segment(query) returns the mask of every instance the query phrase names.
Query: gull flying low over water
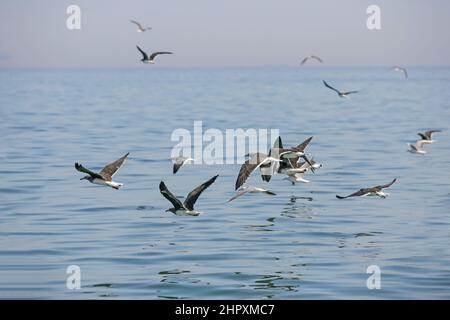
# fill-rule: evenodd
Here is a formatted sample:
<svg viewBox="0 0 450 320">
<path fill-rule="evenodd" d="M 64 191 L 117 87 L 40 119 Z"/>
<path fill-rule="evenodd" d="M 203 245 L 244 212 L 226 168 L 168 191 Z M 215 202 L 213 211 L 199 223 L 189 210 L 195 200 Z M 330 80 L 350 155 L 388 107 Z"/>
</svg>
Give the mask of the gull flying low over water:
<svg viewBox="0 0 450 320">
<path fill-rule="evenodd" d="M 441 130 L 430 130 L 423 133 L 418 133 L 419 136 L 424 140 L 429 141 L 429 143 L 433 143 L 436 141 L 432 140 L 432 135 L 437 132 L 441 132 Z"/>
<path fill-rule="evenodd" d="M 407 144 L 409 147 L 408 151 L 412 153 L 422 154 L 422 155 L 426 154 L 426 152 L 423 148 L 423 145 L 432 143 L 432 140 L 426 140 L 422 139 L 416 141 L 415 144 L 411 144 L 409 143 Z"/>
<path fill-rule="evenodd" d="M 293 186 L 296 182 L 308 183 L 311 181 L 304 179 L 304 173 L 308 170 L 312 170 L 310 171 L 316 170 L 322 167 L 322 164 L 320 164 L 311 159 L 309 163 L 305 161 L 301 163 L 297 162 L 296 163 L 292 163 L 293 167 L 284 169 L 284 173 L 288 176 L 283 179 L 283 180 L 287 180 L 291 182 Z"/>
<path fill-rule="evenodd" d="M 389 194 L 382 191 L 384 189 L 389 187 L 396 182 L 397 179 L 394 179 L 393 181 L 385 185 L 382 185 L 369 188 L 363 188 L 356 192 L 347 196 L 341 196 L 337 195 L 335 196 L 339 199 L 343 199 L 351 197 L 362 196 L 378 196 L 382 198 L 386 198 Z"/>
<path fill-rule="evenodd" d="M 398 66 L 394 66 L 390 68 L 392 69 L 390 70 L 394 70 L 394 71 L 403 73 L 403 74 L 406 80 L 408 78 L 408 74 L 406 69 L 402 67 Z"/>
<path fill-rule="evenodd" d="M 151 30 L 151 27 L 144 27 L 138 22 L 134 20 L 131 20 L 129 21 L 137 26 L 137 32 L 144 32 L 148 30 Z"/>
<path fill-rule="evenodd" d="M 311 141 L 312 137 L 309 138 L 295 148 L 283 148 L 281 138 L 280 136 L 275 140 L 273 148 L 269 150 L 269 155 L 261 153 L 256 153 L 248 154 L 249 158 L 241 167 L 235 186 L 235 190 L 239 189 L 245 182 L 254 170 L 260 168 L 262 180 L 266 182 L 269 182 L 273 174 L 279 170 L 279 163 L 286 162 L 286 163 L 297 162 L 301 156 L 307 163 L 310 163 L 304 152 L 304 150 L 309 142 Z M 310 170 L 314 171 L 314 167 Z"/>
<path fill-rule="evenodd" d="M 342 92 L 336 89 L 331 86 L 325 81 L 323 79 L 323 84 L 328 88 L 334 91 L 338 94 L 339 97 L 343 98 L 347 98 L 349 94 L 359 93 L 357 92 L 359 91 L 354 91 Z"/>
<path fill-rule="evenodd" d="M 163 181 L 161 181 L 159 186 L 160 192 L 165 198 L 171 202 L 174 207 L 166 210 L 178 215 L 192 215 L 196 216 L 200 214 L 200 212 L 194 210 L 194 205 L 201 193 L 211 185 L 216 179 L 219 176 L 217 175 L 197 187 L 189 193 L 183 203 L 174 195 L 169 191 Z"/>
<path fill-rule="evenodd" d="M 171 159 L 174 161 L 173 168 L 173 174 L 176 174 L 179 169 L 187 162 L 190 161 L 194 161 L 194 159 L 189 157 L 178 156 L 178 157 Z"/>
<path fill-rule="evenodd" d="M 243 187 L 237 191 L 236 195 L 227 201 L 230 202 L 243 195 L 247 193 L 264 193 L 270 195 L 276 195 L 275 193 L 271 191 L 264 188 L 248 186 L 249 187 Z"/>
<path fill-rule="evenodd" d="M 289 149 L 284 148 L 282 142 L 281 137 L 278 137 L 274 144 L 274 146 L 271 150 L 270 154 L 274 155 L 274 156 L 279 158 L 281 161 L 276 169 L 277 173 L 284 174 L 292 173 L 292 175 L 296 171 L 301 174 L 304 170 L 298 168 L 298 162 L 300 158 L 304 159 L 307 164 L 310 165 L 310 169 L 314 172 L 315 168 L 310 161 L 306 156 L 305 150 L 308 145 L 313 137 L 311 136 L 297 146 L 293 148 Z"/>
<path fill-rule="evenodd" d="M 139 51 L 142 55 L 144 57 L 140 60 L 144 63 L 147 64 L 153 64 L 155 63 L 154 58 L 155 60 L 156 56 L 163 54 L 174 54 L 171 52 L 163 51 L 159 52 L 155 52 L 153 53 L 149 56 L 138 46 L 136 46 Z"/>
<path fill-rule="evenodd" d="M 235 185 L 235 190 L 238 190 L 246 181 L 249 177 L 256 169 L 261 168 L 261 172 L 263 177 L 269 174 L 272 167 L 272 162 L 279 162 L 280 160 L 262 153 L 257 152 L 257 153 L 248 154 L 249 158 L 242 165 L 239 172 Z"/>
<path fill-rule="evenodd" d="M 112 181 L 114 175 L 120 168 L 123 164 L 127 157 L 128 157 L 129 153 L 115 161 L 107 165 L 98 173 L 92 171 L 84 167 L 80 163 L 75 163 L 75 167 L 77 171 L 82 172 L 87 174 L 86 176 L 80 179 L 81 180 L 85 179 L 94 184 L 102 185 L 111 187 L 115 189 L 118 189 L 124 184 Z"/>
<path fill-rule="evenodd" d="M 301 62 L 301 65 L 303 65 L 310 59 L 314 59 L 321 63 L 323 63 L 322 59 L 319 57 L 315 55 L 308 55 L 310 56 L 306 56 Z"/>
</svg>

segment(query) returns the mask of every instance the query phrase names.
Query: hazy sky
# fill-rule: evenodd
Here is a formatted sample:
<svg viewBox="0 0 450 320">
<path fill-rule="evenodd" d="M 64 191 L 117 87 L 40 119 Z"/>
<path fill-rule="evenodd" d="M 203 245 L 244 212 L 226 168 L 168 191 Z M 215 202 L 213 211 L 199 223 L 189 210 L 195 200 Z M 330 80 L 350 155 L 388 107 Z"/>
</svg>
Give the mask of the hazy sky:
<svg viewBox="0 0 450 320">
<path fill-rule="evenodd" d="M 302 57 L 311 53 L 321 56 L 328 65 L 450 65 L 450 0 L 327 0 L 90 0 L 0 0 L 0 67 L 140 67 L 140 55 L 134 45 L 139 44 L 145 51 L 164 50 L 174 51 L 174 55 L 160 57 L 158 66 L 169 67 L 226 66 L 297 66 Z M 366 28 L 366 9 L 371 3 L 381 7 L 381 30 L 371 31 Z M 81 7 L 81 30 L 67 30 L 66 25 L 66 9 L 71 3 Z M 150 32 L 137 33 L 129 19 L 135 19 L 153 28 Z"/>
</svg>

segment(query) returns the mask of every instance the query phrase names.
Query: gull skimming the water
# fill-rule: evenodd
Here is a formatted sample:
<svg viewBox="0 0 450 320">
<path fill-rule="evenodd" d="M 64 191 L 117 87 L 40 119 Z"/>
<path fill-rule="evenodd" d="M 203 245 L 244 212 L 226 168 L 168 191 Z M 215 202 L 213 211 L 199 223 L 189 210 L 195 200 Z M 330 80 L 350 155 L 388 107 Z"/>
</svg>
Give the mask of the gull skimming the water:
<svg viewBox="0 0 450 320">
<path fill-rule="evenodd" d="M 310 165 L 310 169 L 314 172 L 315 168 L 310 161 L 306 156 L 305 150 L 308 145 L 313 137 L 311 136 L 304 141 L 296 147 L 289 149 L 284 148 L 282 142 L 281 137 L 278 137 L 274 144 L 274 146 L 271 150 L 270 154 L 278 158 L 282 161 L 277 165 L 276 172 L 282 174 L 288 174 L 303 173 L 305 170 L 298 168 L 298 162 L 300 158 L 304 159 L 306 163 Z"/>
<path fill-rule="evenodd" d="M 322 164 L 317 163 L 312 159 L 308 162 L 300 162 L 292 163 L 293 168 L 285 168 L 283 172 L 288 176 L 283 179 L 283 180 L 287 180 L 291 182 L 293 186 L 296 182 L 308 183 L 311 181 L 304 179 L 304 174 L 309 170 L 313 171 L 322 167 Z"/>
<path fill-rule="evenodd" d="M 219 176 L 217 175 L 197 187 L 189 193 L 183 203 L 174 195 L 169 191 L 163 181 L 161 181 L 159 186 L 160 192 L 165 198 L 171 202 L 174 207 L 166 210 L 178 215 L 192 215 L 196 216 L 200 214 L 200 212 L 194 210 L 194 205 L 201 193 L 211 185 L 216 179 Z"/>
<path fill-rule="evenodd" d="M 171 159 L 174 161 L 173 170 L 173 174 L 176 174 L 179 169 L 188 161 L 194 161 L 194 159 L 189 157 L 178 156 L 178 157 Z"/>
<path fill-rule="evenodd" d="M 144 63 L 147 64 L 153 64 L 155 63 L 154 58 L 155 60 L 156 56 L 163 54 L 174 54 L 171 52 L 163 51 L 159 52 L 155 52 L 153 53 L 149 56 L 138 46 L 136 46 L 139 51 L 142 55 L 144 57 L 140 60 Z"/>
<path fill-rule="evenodd" d="M 87 180 L 94 184 L 102 185 L 111 187 L 115 189 L 118 189 L 124 184 L 112 181 L 112 178 L 114 175 L 123 164 L 129 153 L 115 161 L 107 165 L 98 173 L 92 171 L 84 167 L 80 163 L 75 163 L 76 170 L 81 172 L 89 174 L 79 180 Z"/>
<path fill-rule="evenodd" d="M 408 78 L 408 74 L 406 69 L 402 67 L 398 66 L 394 66 L 390 69 L 393 70 L 394 70 L 394 71 L 403 73 L 403 74 L 406 80 Z"/>
<path fill-rule="evenodd" d="M 275 193 L 269 190 L 263 188 L 257 187 L 247 186 L 249 187 L 243 187 L 237 191 L 236 195 L 227 201 L 230 202 L 243 195 L 247 193 L 263 193 L 271 195 L 276 195 Z"/>
<path fill-rule="evenodd" d="M 347 98 L 349 94 L 359 93 L 357 92 L 359 91 L 354 91 L 342 92 L 336 89 L 331 86 L 325 81 L 323 79 L 323 84 L 328 88 L 334 91 L 338 94 L 339 97 L 343 98 Z"/>
<path fill-rule="evenodd" d="M 266 172 L 271 170 L 273 162 L 279 162 L 280 160 L 262 153 L 257 152 L 257 153 L 248 154 L 249 158 L 242 165 L 239 172 L 235 185 L 235 190 L 238 190 L 246 181 L 249 177 L 256 169 L 260 168 L 263 176 L 270 174 L 272 172 Z"/>
<path fill-rule="evenodd" d="M 416 141 L 415 144 L 411 144 L 409 143 L 407 144 L 409 147 L 408 151 L 412 153 L 422 154 L 423 155 L 427 153 L 425 152 L 427 151 L 423 150 L 423 145 L 432 143 L 432 141 L 428 140 L 421 139 Z"/>
<path fill-rule="evenodd" d="M 315 55 L 310 55 L 306 57 L 301 61 L 301 65 L 303 65 L 310 59 L 314 59 L 321 63 L 323 63 L 322 59 L 319 57 Z"/>
<path fill-rule="evenodd" d="M 137 32 L 144 32 L 148 30 L 152 30 L 151 29 L 150 27 L 144 27 L 138 22 L 134 20 L 131 20 L 129 21 L 137 26 Z"/>
<path fill-rule="evenodd" d="M 393 181 L 385 185 L 382 185 L 369 188 L 363 188 L 356 192 L 347 196 L 341 196 L 337 195 L 335 196 L 339 199 L 343 199 L 351 197 L 364 196 L 378 196 L 382 198 L 386 198 L 389 194 L 382 191 L 384 189 L 389 187 L 396 182 L 397 179 L 394 179 Z"/>
</svg>

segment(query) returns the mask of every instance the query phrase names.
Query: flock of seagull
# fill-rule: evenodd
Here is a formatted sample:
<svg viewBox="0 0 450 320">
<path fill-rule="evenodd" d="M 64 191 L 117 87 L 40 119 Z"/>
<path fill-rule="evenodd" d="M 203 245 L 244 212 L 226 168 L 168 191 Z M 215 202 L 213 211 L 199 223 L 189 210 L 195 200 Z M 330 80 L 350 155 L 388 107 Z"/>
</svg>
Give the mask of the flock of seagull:
<svg viewBox="0 0 450 320">
<path fill-rule="evenodd" d="M 236 193 L 228 202 L 232 201 L 248 193 L 262 193 L 273 196 L 275 193 L 265 188 L 245 185 L 247 180 L 255 171 L 259 170 L 262 180 L 266 182 L 270 181 L 273 175 L 277 174 L 286 175 L 284 179 L 294 184 L 299 183 L 307 183 L 311 182 L 303 177 L 309 171 L 314 172 L 323 165 L 316 162 L 305 150 L 313 138 L 311 136 L 295 147 L 284 148 L 281 137 L 276 139 L 272 147 L 267 154 L 259 152 L 246 154 L 245 161 L 241 166 L 235 184 Z M 167 210 L 178 215 L 197 215 L 201 213 L 193 208 L 201 193 L 214 183 L 218 176 L 216 175 L 194 189 L 186 197 L 182 203 L 177 196 L 170 192 L 162 180 L 159 185 L 160 193 L 174 206 Z M 88 169 L 79 163 L 75 163 L 75 170 L 87 174 L 79 180 L 87 180 L 91 183 L 118 189 L 124 185 L 112 180 L 115 174 L 123 165 L 129 154 L 129 153 L 107 165 L 98 173 Z M 382 190 L 393 185 L 398 179 L 394 179 L 387 184 L 366 188 L 362 188 L 352 194 L 345 196 L 335 195 L 339 199 L 344 199 L 352 197 L 375 196 L 386 198 L 389 194 Z M 409 144 L 408 152 L 424 155 L 423 145 L 436 142 L 432 139 L 433 134 L 441 130 L 431 130 L 417 134 L 421 137 L 413 144 Z M 173 174 L 177 173 L 185 163 L 196 161 L 192 158 L 181 155 L 171 159 L 173 163 Z M 149 55 L 138 46 L 138 50 L 142 55 L 142 62 L 146 64 L 153 64 L 155 59 L 159 55 L 173 53 L 166 51 L 154 52 Z M 324 86 L 337 93 L 339 97 L 346 98 L 351 94 L 357 93 L 359 91 L 340 91 L 323 81 Z M 311 59 L 323 63 L 322 59 L 315 55 L 308 55 L 301 62 L 301 66 Z M 134 20 L 130 21 L 137 26 L 137 32 L 146 32 L 151 27 L 146 27 Z M 408 74 L 406 69 L 395 65 L 391 70 L 403 73 L 404 77 L 408 79 Z"/>
</svg>

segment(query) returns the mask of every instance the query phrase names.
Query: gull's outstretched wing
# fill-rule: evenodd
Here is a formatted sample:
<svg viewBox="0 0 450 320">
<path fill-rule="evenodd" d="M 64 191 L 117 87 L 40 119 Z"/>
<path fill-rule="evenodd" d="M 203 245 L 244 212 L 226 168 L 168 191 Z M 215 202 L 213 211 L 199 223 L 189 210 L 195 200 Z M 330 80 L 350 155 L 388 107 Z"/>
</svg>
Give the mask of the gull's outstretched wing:
<svg viewBox="0 0 450 320">
<path fill-rule="evenodd" d="M 105 178 L 105 180 L 111 180 L 114 175 L 120 168 L 123 164 L 126 158 L 128 157 L 129 153 L 125 154 L 125 155 L 111 163 L 107 165 L 101 170 L 99 174 Z"/>
<path fill-rule="evenodd" d="M 79 163 L 75 163 L 75 167 L 77 171 L 85 173 L 91 176 L 91 177 L 103 180 L 105 180 L 105 178 L 101 175 L 90 170 L 84 167 L 80 164 Z"/>
<path fill-rule="evenodd" d="M 177 209 L 183 208 L 183 205 L 181 201 L 174 195 L 170 192 L 166 186 L 163 181 L 161 181 L 159 186 L 160 192 L 165 198 L 171 202 L 175 209 L 179 210 Z"/>
<path fill-rule="evenodd" d="M 235 190 L 237 190 L 242 186 L 252 173 L 255 169 L 257 169 L 263 160 L 267 157 L 265 154 L 259 153 L 255 153 L 247 160 L 242 165 L 238 174 L 238 176 L 235 185 Z"/>
<path fill-rule="evenodd" d="M 138 22 L 134 20 L 130 20 L 130 22 L 138 26 L 139 29 L 143 30 L 144 29 L 142 25 Z"/>
<path fill-rule="evenodd" d="M 323 63 L 322 59 L 320 57 L 313 55 L 309 56 L 313 59 L 316 59 L 318 62 Z"/>
<path fill-rule="evenodd" d="M 248 192 L 250 192 L 246 189 L 242 189 L 238 191 L 235 195 L 236 196 L 234 196 L 227 201 L 228 202 L 230 202 L 243 195 Z"/>
<path fill-rule="evenodd" d="M 174 54 L 171 52 L 155 52 L 150 55 L 150 60 L 154 60 L 154 59 L 157 55 L 166 54 Z"/>
<path fill-rule="evenodd" d="M 194 205 L 201 193 L 211 185 L 215 181 L 218 176 L 219 175 L 216 175 L 190 192 L 187 196 L 184 202 L 185 209 L 192 210 L 194 209 Z"/>
<path fill-rule="evenodd" d="M 397 181 L 396 177 L 395 179 L 394 179 L 389 183 L 387 184 L 374 187 L 374 189 L 382 189 L 387 188 L 389 187 Z"/>
<path fill-rule="evenodd" d="M 366 194 L 370 192 L 371 189 L 370 188 L 364 189 L 365 188 L 358 190 L 358 191 L 351 194 L 347 196 L 341 196 L 337 195 L 335 196 L 339 199 L 343 199 L 351 197 L 361 196 Z"/>
<path fill-rule="evenodd" d="M 429 138 L 426 136 L 426 132 L 425 134 L 423 133 L 418 133 L 418 134 L 423 140 L 427 140 Z"/>
<path fill-rule="evenodd" d="M 142 55 L 144 60 L 148 60 L 149 59 L 147 53 L 146 53 L 138 46 L 136 46 L 139 51 Z"/>
<path fill-rule="evenodd" d="M 273 147 L 273 149 L 282 149 L 283 147 L 282 141 L 280 135 L 275 141 Z"/>
<path fill-rule="evenodd" d="M 301 64 L 302 66 L 305 62 L 306 64 L 306 62 L 309 58 L 309 56 L 305 57 L 301 62 Z"/>
<path fill-rule="evenodd" d="M 440 132 L 442 131 L 440 130 L 428 130 L 430 131 L 426 131 L 424 134 L 427 139 L 431 140 L 432 138 L 433 133 Z"/>
<path fill-rule="evenodd" d="M 312 136 L 308 138 L 296 147 L 294 148 L 296 151 L 300 151 L 303 152 L 310 142 L 312 140 L 313 136 Z"/>
<path fill-rule="evenodd" d="M 327 82 L 323 80 L 323 84 L 328 88 L 334 91 L 339 94 L 341 94 L 341 92 L 328 84 Z"/>
<path fill-rule="evenodd" d="M 345 92 L 342 94 L 347 95 L 357 93 L 360 91 L 347 91 L 349 92 Z"/>
</svg>

